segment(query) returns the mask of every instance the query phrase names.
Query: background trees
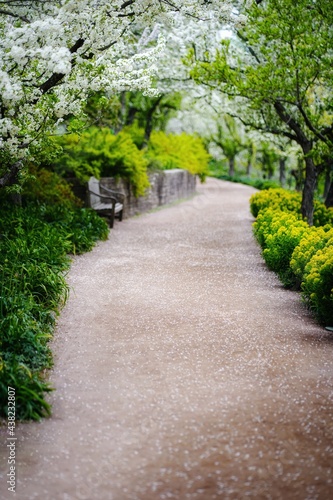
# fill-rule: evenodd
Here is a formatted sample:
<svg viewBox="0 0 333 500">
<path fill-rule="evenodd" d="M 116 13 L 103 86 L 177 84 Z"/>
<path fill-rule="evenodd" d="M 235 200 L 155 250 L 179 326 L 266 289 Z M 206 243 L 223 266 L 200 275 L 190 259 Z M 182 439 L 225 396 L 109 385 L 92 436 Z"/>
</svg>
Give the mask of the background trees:
<svg viewBox="0 0 333 500">
<path fill-rule="evenodd" d="M 36 158 L 45 147 L 46 138 L 67 116 L 80 116 L 84 104 L 91 92 L 102 91 L 111 95 L 127 90 L 140 90 L 151 95 L 158 95 L 152 84 L 152 78 L 156 69 L 155 63 L 163 48 L 164 42 L 158 35 L 158 23 L 172 22 L 177 16 L 186 15 L 198 20 L 206 17 L 208 8 L 218 16 L 227 14 L 228 1 L 197 2 L 193 0 L 178 1 L 152 0 L 81 0 L 62 0 L 58 2 L 50 0 L 13 2 L 9 0 L 0 3 L 0 157 L 1 161 L 0 187 L 17 183 L 25 159 Z"/>
<path fill-rule="evenodd" d="M 302 151 L 305 163 L 305 176 L 302 203 L 302 213 L 312 225 L 313 215 L 313 197 L 319 175 L 325 168 L 332 153 L 332 141 L 333 137 L 332 96 L 333 67 L 331 63 L 333 35 L 331 2 L 327 0 L 290 2 L 290 0 L 269 0 L 258 3 L 248 2 L 246 11 L 247 23 L 245 29 L 237 31 L 237 38 L 223 42 L 221 48 L 213 55 L 205 55 L 206 60 L 198 61 L 194 52 L 189 57 L 194 66 L 192 74 L 196 81 L 216 86 L 234 100 L 238 115 L 247 127 L 289 139 L 297 143 Z"/>
</svg>

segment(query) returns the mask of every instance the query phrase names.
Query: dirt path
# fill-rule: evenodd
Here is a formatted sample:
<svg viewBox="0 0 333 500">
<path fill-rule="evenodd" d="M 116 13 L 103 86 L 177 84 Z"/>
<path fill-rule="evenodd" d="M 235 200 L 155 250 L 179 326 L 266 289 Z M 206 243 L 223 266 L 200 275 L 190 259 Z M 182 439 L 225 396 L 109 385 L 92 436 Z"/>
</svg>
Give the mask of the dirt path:
<svg viewBox="0 0 333 500">
<path fill-rule="evenodd" d="M 26 424 L 19 427 L 17 447 L 18 480 L 16 497 L 5 491 L 3 478 L 0 485 L 0 498 L 26 500 L 71 500 L 236 499 L 333 499 L 333 343 L 328 333 L 316 325 L 304 310 L 297 294 L 282 289 L 276 277 L 265 268 L 252 234 L 248 202 L 252 188 L 210 179 L 193 200 L 117 224 L 108 241 L 99 245 L 93 252 L 75 259 L 69 278 L 74 291 L 61 317 L 54 345 L 55 367 L 51 379 L 57 390 L 52 396 L 53 417 L 38 424 Z"/>
</svg>

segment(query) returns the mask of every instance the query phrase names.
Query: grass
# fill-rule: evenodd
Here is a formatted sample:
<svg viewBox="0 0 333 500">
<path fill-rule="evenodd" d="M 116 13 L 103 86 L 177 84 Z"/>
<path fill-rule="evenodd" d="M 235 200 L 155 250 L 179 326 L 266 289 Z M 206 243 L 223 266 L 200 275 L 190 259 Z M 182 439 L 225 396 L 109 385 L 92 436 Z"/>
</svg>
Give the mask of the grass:
<svg viewBox="0 0 333 500">
<path fill-rule="evenodd" d="M 68 286 L 66 282 L 66 274 L 70 266 L 70 254 L 78 254 L 91 250 L 98 239 L 107 239 L 108 231 L 106 223 L 89 209 L 69 209 L 64 207 L 32 204 L 23 208 L 4 204 L 1 208 L 0 233 L 0 269 L 1 273 L 0 296 L 0 416 L 6 418 L 8 412 L 7 403 L 7 394 L 8 386 L 15 388 L 16 396 L 16 419 L 37 419 L 50 414 L 51 409 L 44 396 L 52 390 L 46 379 L 46 370 L 52 366 L 52 354 L 48 345 L 53 333 L 57 317 L 68 296 Z"/>
</svg>

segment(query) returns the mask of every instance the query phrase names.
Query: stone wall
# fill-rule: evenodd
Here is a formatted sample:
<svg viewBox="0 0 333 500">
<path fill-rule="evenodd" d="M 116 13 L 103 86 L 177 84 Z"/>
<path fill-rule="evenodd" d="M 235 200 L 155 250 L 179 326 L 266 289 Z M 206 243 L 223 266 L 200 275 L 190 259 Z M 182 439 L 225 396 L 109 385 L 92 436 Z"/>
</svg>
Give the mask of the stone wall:
<svg viewBox="0 0 333 500">
<path fill-rule="evenodd" d="M 146 195 L 136 199 L 128 183 L 122 180 L 117 181 L 112 178 L 101 178 L 101 193 L 103 185 L 107 188 L 123 192 L 125 196 L 124 217 L 130 217 L 153 209 L 163 205 L 171 203 L 183 198 L 187 198 L 195 193 L 196 185 L 196 177 L 185 170 L 175 169 L 149 173 L 150 188 L 148 188 Z"/>
</svg>

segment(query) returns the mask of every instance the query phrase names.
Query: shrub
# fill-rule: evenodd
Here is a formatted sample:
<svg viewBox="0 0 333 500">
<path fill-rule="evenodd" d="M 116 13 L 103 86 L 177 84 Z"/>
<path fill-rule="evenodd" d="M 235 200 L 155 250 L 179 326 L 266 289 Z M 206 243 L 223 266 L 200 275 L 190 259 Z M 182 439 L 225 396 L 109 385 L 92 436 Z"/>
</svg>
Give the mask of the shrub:
<svg viewBox="0 0 333 500">
<path fill-rule="evenodd" d="M 254 234 L 258 242 L 263 249 L 267 248 L 266 247 L 266 239 L 270 232 L 270 226 L 273 218 L 280 213 L 282 214 L 282 211 L 276 211 L 272 209 L 268 208 L 259 212 L 257 218 L 255 223 L 254 221 L 253 228 Z"/>
<path fill-rule="evenodd" d="M 208 172 L 208 165 L 210 157 L 201 139 L 195 136 L 183 133 L 179 135 L 171 134 L 167 134 L 161 131 L 153 131 L 151 136 L 146 155 L 149 160 L 151 167 L 163 170 L 177 168 L 187 170 L 194 175 L 198 175 L 203 181 Z"/>
<path fill-rule="evenodd" d="M 277 273 L 284 285 L 289 287 L 295 285 L 295 280 L 290 265 L 290 260 L 295 248 L 299 243 L 303 235 L 309 228 L 306 222 L 298 219 L 298 217 L 290 213 L 280 211 L 270 210 L 262 211 L 260 214 L 259 224 L 262 226 L 258 232 L 261 236 L 263 243 L 263 256 L 269 268 Z"/>
<path fill-rule="evenodd" d="M 91 210 L 83 209 L 69 209 L 65 206 L 28 205 L 24 208 L 4 204 L 1 208 L 0 231 L 0 267 L 2 278 L 0 286 L 0 415 L 5 417 L 7 410 L 7 385 L 13 386 L 16 391 L 16 405 L 17 418 L 22 419 L 30 418 L 37 419 L 50 413 L 50 408 L 44 397 L 44 393 L 52 390 L 42 377 L 43 370 L 52 366 L 52 357 L 48 342 L 52 335 L 56 316 L 68 297 L 68 286 L 64 277 L 71 263 L 67 253 L 79 253 L 91 249 L 97 239 L 106 239 L 108 232 L 107 224 Z"/>
<path fill-rule="evenodd" d="M 297 198 L 293 193 L 285 194 L 283 190 L 274 190 L 274 193 L 266 192 L 258 193 L 251 198 L 251 209 L 253 214 L 257 214 L 257 219 L 254 225 L 254 233 L 263 250 L 263 255 L 269 268 L 277 273 L 285 286 L 295 286 L 301 289 L 303 300 L 322 324 L 333 324 L 333 228 L 331 224 L 327 224 L 317 227 L 309 227 L 307 223 L 301 219 Z M 331 212 L 317 202 L 315 206 L 317 224 L 331 220 Z"/>
<path fill-rule="evenodd" d="M 38 201 L 41 203 L 56 204 L 60 204 L 69 208 L 78 207 L 82 206 L 82 201 L 74 195 L 70 186 L 66 180 L 62 178 L 56 173 L 43 168 L 39 169 L 33 165 L 29 167 L 30 177 L 28 181 L 24 184 L 23 193 L 23 199 L 30 201 Z"/>
<path fill-rule="evenodd" d="M 323 249 L 317 251 L 312 257 L 305 267 L 304 277 L 302 284 L 302 295 L 309 308 L 312 310 L 320 322 L 325 325 L 333 325 L 333 237 Z"/>
<path fill-rule="evenodd" d="M 139 196 L 144 194 L 146 189 L 149 185 L 147 170 L 148 161 L 144 158 L 144 152 L 139 150 L 135 144 L 129 132 L 125 130 L 115 135 L 107 128 L 103 128 L 91 127 L 79 136 L 76 134 L 65 135 L 57 138 L 57 142 L 63 147 L 63 154 L 60 156 L 55 164 L 58 172 L 62 175 L 74 176 L 82 182 L 86 182 L 92 176 L 99 178 L 102 176 L 111 177 L 120 177 L 128 181 L 132 185 L 135 196 Z"/>
<path fill-rule="evenodd" d="M 8 386 L 15 389 L 15 409 L 16 417 L 22 420 L 38 420 L 42 417 L 47 416 L 51 414 L 51 406 L 45 399 L 45 393 L 49 393 L 53 390 L 48 383 L 43 380 L 40 375 L 31 371 L 23 363 L 13 363 L 10 365 L 4 364 L 0 365 L 0 409 L 2 417 L 6 417 L 8 412 L 7 406 L 8 392 Z"/>
<path fill-rule="evenodd" d="M 262 210 L 266 208 L 277 209 L 281 211 L 286 211 L 291 212 L 300 213 L 301 201 L 301 197 L 300 193 L 294 192 L 290 192 L 284 189 L 280 188 L 264 190 L 251 196 L 250 201 L 250 206 L 251 212 L 254 217 L 257 217 L 260 210 Z"/>
<path fill-rule="evenodd" d="M 257 217 L 260 211 L 266 208 L 278 209 L 282 211 L 291 212 L 300 216 L 301 214 L 301 201 L 302 197 L 300 193 L 296 192 L 290 192 L 284 189 L 281 188 L 277 189 L 270 189 L 262 191 L 251 196 L 250 201 L 250 206 L 251 212 L 254 217 Z M 314 226 L 322 226 L 326 224 L 333 224 L 333 208 L 326 208 L 324 204 L 316 200 L 314 202 L 314 220 L 313 222 Z"/>
<path fill-rule="evenodd" d="M 333 228 L 328 225 L 321 227 L 311 227 L 303 236 L 300 242 L 296 247 L 291 257 L 290 265 L 295 275 L 299 280 L 301 282 L 304 276 L 306 266 L 311 259 L 318 251 L 323 249 L 327 245 L 333 243 Z"/>
<path fill-rule="evenodd" d="M 230 176 L 227 174 L 218 174 L 220 173 L 215 174 L 210 164 L 210 170 L 209 175 L 212 175 L 217 178 L 222 180 L 226 180 L 231 182 L 240 183 L 252 186 L 259 190 L 276 189 L 280 188 L 280 184 L 273 180 L 259 179 L 261 178 L 252 179 L 248 177 L 244 176 Z"/>
</svg>

